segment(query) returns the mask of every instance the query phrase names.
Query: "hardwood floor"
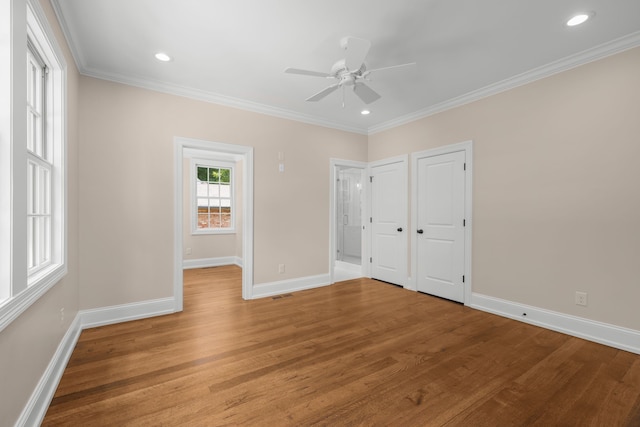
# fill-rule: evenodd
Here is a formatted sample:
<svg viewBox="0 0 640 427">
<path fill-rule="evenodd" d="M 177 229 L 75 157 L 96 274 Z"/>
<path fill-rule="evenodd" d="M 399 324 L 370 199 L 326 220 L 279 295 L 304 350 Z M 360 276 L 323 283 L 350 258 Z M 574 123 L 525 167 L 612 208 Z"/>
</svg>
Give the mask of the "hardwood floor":
<svg viewBox="0 0 640 427">
<path fill-rule="evenodd" d="M 288 425 L 517 426 L 640 426 L 640 356 L 500 317 L 368 279 L 357 279 L 277 298 L 242 301 L 240 269 L 232 266 L 185 271 L 183 313 L 86 330 L 82 333 L 44 420 L 44 426 L 153 426 Z"/>
</svg>

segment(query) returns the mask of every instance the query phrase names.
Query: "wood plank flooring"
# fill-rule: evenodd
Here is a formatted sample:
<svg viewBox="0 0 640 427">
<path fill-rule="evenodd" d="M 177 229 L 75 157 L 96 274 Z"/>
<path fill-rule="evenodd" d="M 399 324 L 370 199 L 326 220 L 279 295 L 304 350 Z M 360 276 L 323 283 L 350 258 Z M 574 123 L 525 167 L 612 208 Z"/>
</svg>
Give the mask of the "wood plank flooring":
<svg viewBox="0 0 640 427">
<path fill-rule="evenodd" d="M 640 426 L 640 356 L 468 308 L 461 305 L 368 279 L 357 279 L 277 298 L 243 301 L 241 297 L 241 270 L 235 266 L 184 271 L 184 312 L 83 331 L 44 420 L 43 426 L 212 426 L 235 425 L 266 426 L 349 425 L 414 426 Z"/>
</svg>

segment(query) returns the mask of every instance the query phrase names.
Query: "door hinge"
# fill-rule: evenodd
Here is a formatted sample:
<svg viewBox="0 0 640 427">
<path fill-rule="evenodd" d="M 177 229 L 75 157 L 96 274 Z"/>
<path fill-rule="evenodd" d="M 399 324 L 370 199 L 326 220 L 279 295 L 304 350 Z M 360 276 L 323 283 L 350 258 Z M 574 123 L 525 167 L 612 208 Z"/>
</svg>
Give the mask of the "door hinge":
<svg viewBox="0 0 640 427">
<path fill-rule="evenodd" d="M 372 223 L 372 217 L 370 217 L 370 223 Z"/>
<path fill-rule="evenodd" d="M 466 161 L 463 165 L 463 170 L 467 171 L 466 170 Z"/>
<path fill-rule="evenodd" d="M 370 176 L 370 183 L 374 182 L 373 181 L 373 176 Z"/>
<path fill-rule="evenodd" d="M 463 219 L 463 227 L 466 227 L 466 219 Z"/>
<path fill-rule="evenodd" d="M 372 263 L 372 257 L 370 257 L 370 263 Z"/>
<path fill-rule="evenodd" d="M 462 278 L 462 283 L 465 283 L 465 275 L 463 275 Z"/>
</svg>

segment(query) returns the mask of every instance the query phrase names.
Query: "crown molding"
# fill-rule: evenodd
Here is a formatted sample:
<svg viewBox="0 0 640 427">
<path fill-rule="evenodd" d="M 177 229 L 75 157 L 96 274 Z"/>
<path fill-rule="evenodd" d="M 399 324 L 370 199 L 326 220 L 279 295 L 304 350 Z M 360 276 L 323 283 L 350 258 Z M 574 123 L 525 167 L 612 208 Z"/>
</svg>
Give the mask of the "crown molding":
<svg viewBox="0 0 640 427">
<path fill-rule="evenodd" d="M 74 42 L 74 38 L 65 20 L 59 4 L 59 0 L 50 0 L 67 42 L 80 73 L 87 76 L 151 90 L 258 113 L 329 128 L 365 135 L 372 135 L 464 105 L 577 67 L 635 47 L 640 46 L 640 31 L 613 40 L 515 76 L 411 113 L 367 128 L 352 126 L 306 114 L 214 93 L 162 82 L 108 73 L 88 68 L 81 52 Z"/>
<path fill-rule="evenodd" d="M 640 31 L 628 35 L 564 58 L 490 85 L 412 113 L 368 128 L 368 136 L 387 130 L 451 109 L 539 80 L 624 51 L 640 46 Z"/>
<path fill-rule="evenodd" d="M 75 38 L 73 37 L 71 32 L 62 12 L 62 10 L 59 4 L 59 0 L 51 0 L 51 4 L 66 41 L 75 63 L 80 72 L 84 68 L 85 60 L 80 50 L 79 50 L 74 42 Z"/>
<path fill-rule="evenodd" d="M 113 74 L 85 68 L 80 71 L 83 75 L 163 93 L 180 96 L 196 100 L 212 103 L 229 107 L 305 123 L 365 135 L 367 134 L 367 128 L 351 126 L 313 116 L 263 104 L 178 85 L 153 80 Z"/>
</svg>

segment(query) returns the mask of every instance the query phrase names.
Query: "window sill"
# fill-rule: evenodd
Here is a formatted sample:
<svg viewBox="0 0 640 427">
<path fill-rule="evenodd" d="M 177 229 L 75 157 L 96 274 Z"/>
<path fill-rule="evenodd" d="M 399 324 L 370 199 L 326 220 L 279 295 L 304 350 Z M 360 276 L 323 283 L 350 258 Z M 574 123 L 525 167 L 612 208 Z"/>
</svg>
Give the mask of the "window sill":
<svg viewBox="0 0 640 427">
<path fill-rule="evenodd" d="M 229 229 L 210 229 L 196 230 L 192 230 L 191 235 L 219 235 L 236 234 L 236 232 L 235 228 L 231 228 Z"/>
<path fill-rule="evenodd" d="M 0 303 L 0 332 L 6 327 L 26 310 L 45 293 L 65 276 L 67 272 L 66 264 L 59 264 L 50 267 L 39 274 L 37 280 L 27 288 L 15 296 L 7 300 Z"/>
</svg>

